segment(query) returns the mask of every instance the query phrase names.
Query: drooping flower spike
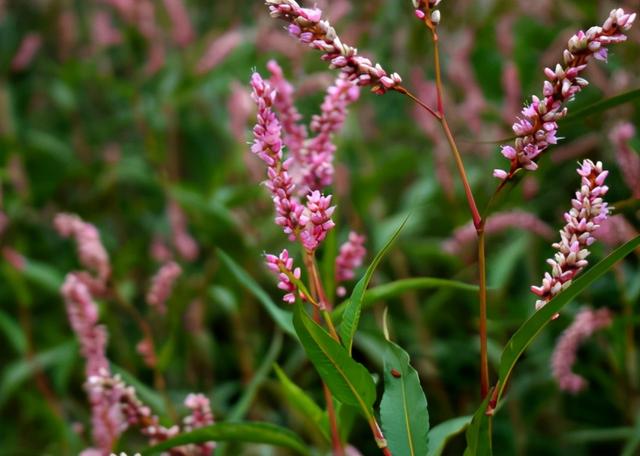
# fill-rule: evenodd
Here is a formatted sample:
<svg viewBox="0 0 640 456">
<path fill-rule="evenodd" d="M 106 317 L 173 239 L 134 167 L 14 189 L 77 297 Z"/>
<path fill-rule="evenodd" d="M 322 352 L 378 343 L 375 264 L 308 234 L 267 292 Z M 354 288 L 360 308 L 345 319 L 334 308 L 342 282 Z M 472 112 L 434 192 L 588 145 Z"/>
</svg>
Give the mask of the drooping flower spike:
<svg viewBox="0 0 640 456">
<path fill-rule="evenodd" d="M 614 43 L 620 43 L 627 39 L 625 32 L 630 29 L 636 17 L 635 13 L 627 14 L 621 8 L 612 10 L 602 27 L 594 26 L 585 32 L 580 31 L 568 41 L 567 49 L 563 53 L 563 64 L 558 63 L 554 69 L 545 68 L 544 73 L 547 79 L 544 83 L 542 98 L 533 96 L 530 104 L 522 110 L 522 116 L 514 123 L 512 128 L 516 136 L 515 144 L 502 146 L 502 153 L 510 162 L 509 170 L 495 169 L 493 175 L 502 180 L 510 180 L 519 169 L 536 170 L 540 154 L 550 145 L 557 143 L 558 121 L 567 115 L 565 104 L 573 99 L 575 95 L 588 85 L 588 81 L 578 76 L 584 71 L 591 56 L 599 60 L 607 60 L 607 46 Z"/>
<path fill-rule="evenodd" d="M 342 42 L 335 30 L 327 20 L 322 20 L 322 11 L 317 8 L 303 8 L 294 0 L 266 0 L 271 16 L 275 18 L 280 18 L 290 23 L 288 29 L 289 33 L 303 43 L 323 52 L 322 59 L 330 62 L 330 67 L 339 69 L 360 86 L 372 86 L 372 91 L 379 94 L 383 94 L 388 91 L 399 87 L 402 80 L 397 73 L 388 74 L 379 64 L 374 64 L 368 59 L 357 54 L 358 50 Z"/>
<path fill-rule="evenodd" d="M 268 254 L 265 255 L 265 261 L 268 268 L 277 275 L 279 280 L 278 287 L 287 293 L 283 296 L 283 301 L 292 304 L 294 303 L 296 298 L 297 287 L 293 282 L 291 278 L 300 279 L 301 275 L 301 272 L 299 267 L 294 268 L 293 258 L 290 257 L 288 251 L 284 249 L 279 256 Z M 301 298 L 304 296 L 300 293 Z"/>
<path fill-rule="evenodd" d="M 570 285 L 575 276 L 579 274 L 588 264 L 587 258 L 590 253 L 588 249 L 597 239 L 592 234 L 608 216 L 609 210 L 607 203 L 601 198 L 608 192 L 608 187 L 604 183 L 609 171 L 603 170 L 601 161 L 594 164 L 591 160 L 585 160 L 576 171 L 581 177 L 581 186 L 571 203 L 573 207 L 563 215 L 567 225 L 560 231 L 561 240 L 552 246 L 558 251 L 553 258 L 546 261 L 552 268 L 551 274 L 546 272 L 541 286 L 532 286 L 530 290 L 540 298 L 535 302 L 537 310 Z"/>
<path fill-rule="evenodd" d="M 558 384 L 560 390 L 575 394 L 583 390 L 587 385 L 587 381 L 582 377 L 573 372 L 572 368 L 576 361 L 578 349 L 592 334 L 601 329 L 610 326 L 612 322 L 611 314 L 607 308 L 602 308 L 595 311 L 589 308 L 584 308 L 576 315 L 575 319 L 572 323 L 562 334 L 557 343 L 552 355 L 551 364 L 553 376 Z"/>
</svg>

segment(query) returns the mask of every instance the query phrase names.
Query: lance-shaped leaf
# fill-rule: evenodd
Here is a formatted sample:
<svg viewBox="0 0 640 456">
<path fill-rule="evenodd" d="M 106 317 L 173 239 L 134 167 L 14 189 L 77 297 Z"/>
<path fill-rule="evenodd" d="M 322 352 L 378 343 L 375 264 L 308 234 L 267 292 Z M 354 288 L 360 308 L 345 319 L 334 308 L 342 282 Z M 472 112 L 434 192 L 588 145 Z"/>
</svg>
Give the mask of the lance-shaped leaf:
<svg viewBox="0 0 640 456">
<path fill-rule="evenodd" d="M 296 385 L 277 364 L 273 364 L 273 368 L 282 386 L 285 397 L 292 407 L 299 412 L 302 417 L 328 442 L 330 442 L 328 419 L 327 415 L 307 393 Z"/>
<path fill-rule="evenodd" d="M 241 284 L 250 292 L 255 296 L 279 327 L 285 332 L 291 335 L 295 336 L 295 332 L 291 320 L 291 314 L 277 306 L 270 297 L 246 271 L 239 265 L 227 254 L 222 249 L 217 249 L 218 255 L 224 264 L 237 280 Z"/>
<path fill-rule="evenodd" d="M 164 441 L 143 451 L 143 456 L 157 454 L 172 448 L 185 445 L 212 441 L 219 442 L 240 442 L 269 444 L 291 449 L 302 455 L 309 455 L 310 453 L 307 446 L 296 434 L 289 430 L 269 423 L 249 422 L 245 423 L 220 423 L 200 428 L 190 432 L 184 433 Z"/>
<path fill-rule="evenodd" d="M 387 346 L 384 355 L 384 392 L 380 406 L 380 411 L 383 430 L 392 454 L 412 456 L 426 456 L 428 449 L 428 440 L 429 420 L 426 397 L 422 389 L 418 375 L 414 368 L 410 364 L 409 356 L 401 347 L 390 341 L 386 341 Z"/>
<path fill-rule="evenodd" d="M 429 432 L 428 437 L 429 443 L 428 456 L 440 456 L 449 440 L 458 434 L 464 431 L 470 423 L 472 418 L 471 416 L 462 416 L 445 421 L 432 428 Z"/>
<path fill-rule="evenodd" d="M 387 253 L 405 225 L 410 215 L 407 215 L 402 222 L 382 248 L 377 254 L 367 269 L 364 275 L 355 286 L 350 299 L 344 310 L 342 317 L 342 322 L 339 328 L 339 333 L 342 343 L 350 354 L 352 350 L 353 338 L 357 330 L 366 289 L 372 277 L 375 270 L 382 259 Z"/>
<path fill-rule="evenodd" d="M 294 327 L 307 355 L 323 380 L 327 385 L 336 399 L 345 404 L 358 408 L 368 420 L 373 416 L 372 406 L 376 396 L 375 385 L 370 374 L 363 365 L 353 360 L 342 345 L 336 341 L 320 326 L 307 315 L 301 302 L 297 302 L 295 306 L 293 321 Z"/>
<path fill-rule="evenodd" d="M 493 402 L 497 403 L 501 398 L 508 380 L 519 358 L 536 337 L 552 319 L 552 317 L 595 281 L 603 275 L 617 263 L 640 246 L 640 235 L 615 250 L 609 255 L 589 269 L 568 287 L 525 321 L 511 338 L 504 349 L 501 358 L 499 370 L 499 377 L 495 393 L 490 393 L 494 398 Z M 476 412 L 467 432 L 468 452 L 464 454 L 483 456 L 491 453 L 491 433 L 486 431 L 491 427 L 487 424 L 490 418 L 485 414 L 487 405 L 486 400 Z"/>
</svg>

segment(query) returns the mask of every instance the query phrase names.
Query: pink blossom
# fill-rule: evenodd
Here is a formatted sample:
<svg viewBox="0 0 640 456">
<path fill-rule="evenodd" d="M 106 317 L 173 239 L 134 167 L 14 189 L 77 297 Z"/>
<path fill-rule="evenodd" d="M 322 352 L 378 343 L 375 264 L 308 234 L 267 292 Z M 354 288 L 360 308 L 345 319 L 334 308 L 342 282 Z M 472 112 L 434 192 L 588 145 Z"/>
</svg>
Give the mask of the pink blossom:
<svg viewBox="0 0 640 456">
<path fill-rule="evenodd" d="M 576 361 L 578 349 L 592 334 L 601 329 L 610 326 L 612 322 L 611 314 L 607 308 L 599 309 L 595 311 L 589 308 L 583 308 L 576 316 L 573 322 L 562 334 L 557 343 L 553 353 L 551 363 L 553 375 L 557 382 L 561 390 L 574 394 L 583 390 L 587 385 L 586 380 L 572 371 L 572 368 Z"/>
<path fill-rule="evenodd" d="M 170 248 L 167 245 L 164 240 L 161 236 L 155 236 L 153 239 L 149 249 L 150 255 L 154 261 L 162 263 L 168 262 L 172 259 L 173 255 Z"/>
<path fill-rule="evenodd" d="M 209 72 L 219 64 L 238 46 L 242 43 L 244 37 L 242 32 L 237 29 L 231 29 L 210 42 L 205 52 L 198 62 L 195 70 L 196 74 L 201 75 Z"/>
<path fill-rule="evenodd" d="M 182 258 L 187 261 L 194 261 L 197 257 L 199 253 L 199 248 L 197 243 L 188 230 L 186 217 L 184 212 L 180 206 L 173 200 L 170 200 L 169 202 L 167 211 L 172 233 L 172 238 L 175 249 Z"/>
<path fill-rule="evenodd" d="M 269 81 L 276 94 L 273 104 L 278 111 L 284 135 L 284 142 L 296 162 L 302 162 L 302 156 L 304 144 L 307 137 L 307 131 L 305 126 L 300 123 L 302 116 L 294 105 L 294 91 L 293 87 L 286 79 L 281 68 L 275 60 L 272 60 L 267 63 L 267 68 L 271 74 Z"/>
<path fill-rule="evenodd" d="M 109 364 L 105 354 L 107 339 L 106 329 L 98 324 L 98 309 L 86 285 L 73 273 L 67 275 L 61 289 L 61 293 L 64 299 L 69 320 L 80 344 L 80 350 L 86 362 L 86 372 L 87 380 L 97 375 L 109 375 Z M 91 404 L 93 439 L 103 453 L 109 453 L 122 431 L 122 421 L 116 412 L 117 400 L 111 397 L 96 394 L 89 387 L 88 391 Z"/>
<path fill-rule="evenodd" d="M 111 273 L 111 268 L 108 255 L 102 244 L 98 230 L 92 225 L 83 221 L 81 218 L 73 214 L 61 213 L 55 216 L 54 223 L 55 227 L 59 234 L 64 237 L 73 237 L 76 243 L 79 260 L 82 265 L 96 274 L 98 281 L 104 284 L 107 282 Z"/>
<path fill-rule="evenodd" d="M 331 202 L 331 195 L 325 196 L 316 190 L 307 195 L 307 203 L 303 212 L 300 218 L 300 223 L 305 227 L 300 233 L 300 238 L 303 245 L 307 251 L 312 252 L 316 250 L 321 242 L 325 239 L 327 234 L 335 225 L 331 218 L 336 206 L 330 206 Z"/>
<path fill-rule="evenodd" d="M 187 396 L 184 402 L 185 406 L 191 410 L 191 414 L 183 419 L 184 431 L 188 432 L 196 429 L 214 424 L 214 418 L 212 413 L 209 399 L 204 394 L 194 394 L 192 393 Z M 205 456 L 213 454 L 213 452 L 216 446 L 215 442 L 207 442 L 196 445 L 200 451 L 198 454 Z"/>
<path fill-rule="evenodd" d="M 16 72 L 25 70 L 30 65 L 42 44 L 42 38 L 38 33 L 32 32 L 24 37 L 19 46 L 11 62 L 11 69 Z"/>
<path fill-rule="evenodd" d="M 323 52 L 322 59 L 330 62 L 330 67 L 339 69 L 348 76 L 349 80 L 355 81 L 359 86 L 371 85 L 375 93 L 382 94 L 389 90 L 398 88 L 402 80 L 397 73 L 388 74 L 379 64 L 373 64 L 370 60 L 359 55 L 356 49 L 342 42 L 334 29 L 327 20 L 322 20 L 322 12 L 316 8 L 303 8 L 294 0 L 266 0 L 271 16 L 275 18 L 280 18 L 290 23 L 288 30 L 291 35 L 297 38 L 303 43 Z"/>
<path fill-rule="evenodd" d="M 543 84 L 543 97 L 532 96 L 531 103 L 522 110 L 522 116 L 512 125 L 516 137 L 513 157 L 506 157 L 511 161 L 509 170 L 494 170 L 494 176 L 504 180 L 511 179 L 515 173 L 521 169 L 536 170 L 538 157 L 548 146 L 557 143 L 557 121 L 566 116 L 567 112 L 565 104 L 573 99 L 575 95 L 588 85 L 587 81 L 579 76 L 586 68 L 589 57 L 593 56 L 600 60 L 606 60 L 606 51 L 609 44 L 623 42 L 627 38 L 623 32 L 629 30 L 635 20 L 636 14 L 627 14 L 621 9 L 613 9 L 602 27 L 594 26 L 585 32 L 580 31 L 569 40 L 567 48 L 563 53 L 563 64 L 557 64 L 554 69 L 545 68 L 544 73 L 547 79 Z"/>
<path fill-rule="evenodd" d="M 546 272 L 541 286 L 532 286 L 530 290 L 540 298 L 536 302 L 536 309 L 540 309 L 549 301 L 572 283 L 573 278 L 581 272 L 588 263 L 586 259 L 590 253 L 588 248 L 596 239 L 593 234 L 607 217 L 609 212 L 609 208 L 602 198 L 608 192 L 608 187 L 604 184 L 608 171 L 603 170 L 601 161 L 594 164 L 591 160 L 585 160 L 576 171 L 581 177 L 581 186 L 571 203 L 572 208 L 563 215 L 567 225 L 560 231 L 561 241 L 552 245 L 557 251 L 553 259 L 548 259 L 547 263 L 553 268 L 551 274 Z"/>
<path fill-rule="evenodd" d="M 609 138 L 616 148 L 616 160 L 621 171 L 622 175 L 634 198 L 640 198 L 640 155 L 630 146 L 629 142 L 635 135 L 635 129 L 632 124 L 628 122 L 624 122 L 614 127 L 611 132 Z"/>
<path fill-rule="evenodd" d="M 122 36 L 119 30 L 113 26 L 109 13 L 103 11 L 99 11 L 94 14 L 92 21 L 92 25 L 93 39 L 96 47 L 107 47 L 122 43 Z"/>
<path fill-rule="evenodd" d="M 184 47 L 194 40 L 195 35 L 189 16 L 188 12 L 183 0 L 164 0 L 164 4 L 172 24 L 172 35 L 175 42 L 180 46 Z"/>
<path fill-rule="evenodd" d="M 153 343 L 150 339 L 145 337 L 137 344 L 136 349 L 138 353 L 142 358 L 144 362 L 148 367 L 153 368 L 157 365 L 157 360 Z"/>
<path fill-rule="evenodd" d="M 181 267 L 176 263 L 172 261 L 169 261 L 162 266 L 153 277 L 151 286 L 147 293 L 146 300 L 148 305 L 154 308 L 161 313 L 166 313 L 166 306 L 165 304 L 171 293 L 176 279 L 181 275 L 182 271 Z"/>
<path fill-rule="evenodd" d="M 265 254 L 265 261 L 268 268 L 273 272 L 277 274 L 279 280 L 278 287 L 287 293 L 283 296 L 283 301 L 291 304 L 295 303 L 297 287 L 292 280 L 294 278 L 299 280 L 301 276 L 301 272 L 299 267 L 294 268 L 293 258 L 290 257 L 288 251 L 285 249 L 277 256 L 270 254 Z"/>
<path fill-rule="evenodd" d="M 353 231 L 351 231 L 346 242 L 341 246 L 335 260 L 335 281 L 337 286 L 341 282 L 352 280 L 355 275 L 355 270 L 362 265 L 366 252 L 364 245 L 366 239 L 364 235 L 360 235 Z M 343 296 L 347 293 L 344 287 L 340 286 L 337 290 L 337 296 Z"/>
<path fill-rule="evenodd" d="M 294 196 L 295 185 L 288 171 L 291 160 L 283 161 L 283 153 L 282 130 L 281 125 L 272 109 L 276 94 L 268 82 L 263 80 L 258 73 L 253 73 L 251 81 L 253 90 L 252 97 L 258 106 L 257 122 L 253 130 L 254 142 L 250 150 L 266 163 L 268 179 L 266 185 L 271 192 L 276 212 L 275 222 L 282 227 L 290 240 L 295 240 L 301 227 L 300 218 L 304 208 Z"/>
<path fill-rule="evenodd" d="M 11 247 L 7 246 L 2 248 L 2 254 L 4 259 L 14 268 L 19 271 L 24 271 L 26 264 L 26 259 L 21 254 Z"/>
<path fill-rule="evenodd" d="M 359 96 L 359 87 L 341 73 L 332 86 L 327 89 L 327 93 L 321 107 L 321 114 L 312 116 L 311 129 L 316 135 L 306 143 L 305 151 L 301 158 L 303 162 L 303 180 L 310 190 L 318 190 L 332 184 L 334 172 L 333 160 L 336 147 L 332 140 L 333 135 L 342 128 L 347 114 L 347 106 L 357 100 Z"/>
</svg>

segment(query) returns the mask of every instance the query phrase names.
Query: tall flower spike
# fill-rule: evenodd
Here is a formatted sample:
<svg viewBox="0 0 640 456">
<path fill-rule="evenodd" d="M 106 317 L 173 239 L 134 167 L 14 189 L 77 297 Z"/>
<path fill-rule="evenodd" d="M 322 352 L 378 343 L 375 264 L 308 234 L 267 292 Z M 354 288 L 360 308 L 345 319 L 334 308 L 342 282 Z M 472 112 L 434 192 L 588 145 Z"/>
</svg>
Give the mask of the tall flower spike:
<svg viewBox="0 0 640 456">
<path fill-rule="evenodd" d="M 297 199 L 293 196 L 295 187 L 293 180 L 288 171 L 292 159 L 284 161 L 283 156 L 282 132 L 281 125 L 272 109 L 273 104 L 277 94 L 266 80 L 265 82 L 258 73 L 253 73 L 251 80 L 252 90 L 252 97 L 258 107 L 257 122 L 253 130 L 254 142 L 250 150 L 266 163 L 268 179 L 265 184 L 271 193 L 276 211 L 275 223 L 280 225 L 291 240 L 295 240 L 300 227 L 300 218 L 304 208 Z"/>
<path fill-rule="evenodd" d="M 559 339 L 553 352 L 551 361 L 552 373 L 558 384 L 560 389 L 574 394 L 579 392 L 587 386 L 586 380 L 582 377 L 572 372 L 572 368 L 575 363 L 578 350 L 581 344 L 593 334 L 600 329 L 610 326 L 612 322 L 611 315 L 608 309 L 604 308 L 595 311 L 589 308 L 584 308 L 576 315 L 575 319 L 572 323 L 563 333 Z"/>
<path fill-rule="evenodd" d="M 293 282 L 291 278 L 300 279 L 301 275 L 301 272 L 299 267 L 294 268 L 293 259 L 289 255 L 288 251 L 286 249 L 281 252 L 279 256 L 268 254 L 265 255 L 265 261 L 268 268 L 279 276 L 278 287 L 287 293 L 283 296 L 283 301 L 292 304 L 295 302 L 295 294 L 297 290 L 297 286 Z"/>
<path fill-rule="evenodd" d="M 290 23 L 288 30 L 291 35 L 299 39 L 299 41 L 323 52 L 322 59 L 330 62 L 330 67 L 339 69 L 348 76 L 348 80 L 354 80 L 359 86 L 372 86 L 372 91 L 383 95 L 386 91 L 398 88 L 401 82 L 401 77 L 396 73 L 389 74 L 378 64 L 374 64 L 368 59 L 359 55 L 357 49 L 342 42 L 335 30 L 328 21 L 322 19 L 322 11 L 317 8 L 303 8 L 294 0 L 266 0 L 271 16 L 275 18 L 280 18 Z"/>
<path fill-rule="evenodd" d="M 572 200 L 572 208 L 563 215 L 567 225 L 560 231 L 561 241 L 552 245 L 558 251 L 553 258 L 546 261 L 552 268 L 551 274 L 546 272 L 541 286 L 532 286 L 530 290 L 541 298 L 536 301 L 536 311 L 542 307 L 555 296 L 570 285 L 574 277 L 580 273 L 588 263 L 586 259 L 590 253 L 588 248 L 596 240 L 593 233 L 608 216 L 609 208 L 602 198 L 608 192 L 608 187 L 604 184 L 608 171 L 603 170 L 601 161 L 594 164 L 591 160 L 585 160 L 576 171 L 581 177 L 581 187 Z"/>
<path fill-rule="evenodd" d="M 575 95 L 588 85 L 588 81 L 578 76 L 584 71 L 591 56 L 599 60 L 607 60 L 607 45 L 625 41 L 627 37 L 623 32 L 629 30 L 636 18 L 636 14 L 627 14 L 621 9 L 613 9 L 602 27 L 594 26 L 585 32 L 580 31 L 568 41 L 567 49 L 563 53 L 563 64 L 558 63 L 554 69 L 545 68 L 544 73 L 547 79 L 544 83 L 542 99 L 533 95 L 531 104 L 523 108 L 521 117 L 513 125 L 513 130 L 516 135 L 515 144 L 502 146 L 502 154 L 511 161 L 509 171 L 498 169 L 494 170 L 494 176 L 503 180 L 509 180 L 519 169 L 536 170 L 538 157 L 549 145 L 557 143 L 558 120 L 566 116 L 568 110 L 564 105 L 573 99 Z"/>
<path fill-rule="evenodd" d="M 359 98 L 359 87 L 342 73 L 336 80 L 334 84 L 327 89 L 327 93 L 321 106 L 321 114 L 312 116 L 311 129 L 317 135 L 306 143 L 306 150 L 303 158 L 305 161 L 303 174 L 304 184 L 311 190 L 319 190 L 332 184 L 334 172 L 333 160 L 336 147 L 332 140 L 333 135 L 341 129 L 346 118 L 348 105 Z"/>
</svg>

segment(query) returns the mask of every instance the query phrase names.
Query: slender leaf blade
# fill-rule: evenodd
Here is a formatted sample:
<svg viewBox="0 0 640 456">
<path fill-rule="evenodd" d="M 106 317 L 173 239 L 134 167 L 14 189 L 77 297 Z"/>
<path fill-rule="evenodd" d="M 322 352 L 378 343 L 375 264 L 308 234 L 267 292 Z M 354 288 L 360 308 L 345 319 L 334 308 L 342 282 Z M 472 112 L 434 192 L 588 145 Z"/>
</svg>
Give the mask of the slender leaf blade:
<svg viewBox="0 0 640 456">
<path fill-rule="evenodd" d="M 269 423 L 255 422 L 245 422 L 243 423 L 220 423 L 200 428 L 190 432 L 184 433 L 144 450 L 142 455 L 153 455 L 178 446 L 215 441 L 256 443 L 269 444 L 291 449 L 302 455 L 309 455 L 310 453 L 305 444 L 296 434 L 289 430 Z"/>
<path fill-rule="evenodd" d="M 270 297 L 258 284 L 240 265 L 221 249 L 217 249 L 218 255 L 225 265 L 238 281 L 242 285 L 255 296 L 279 327 L 288 334 L 296 337 L 292 322 L 292 314 L 286 311 L 277 306 Z"/>
<path fill-rule="evenodd" d="M 368 308 L 376 302 L 399 296 L 406 292 L 424 289 L 436 289 L 445 288 L 456 289 L 468 292 L 478 292 L 478 286 L 458 281 L 447 279 L 428 277 L 413 278 L 401 279 L 374 287 L 366 290 L 362 304 L 362 309 Z M 346 310 L 350 303 L 349 299 L 336 307 L 332 313 L 332 317 L 334 321 L 341 321 Z"/>
<path fill-rule="evenodd" d="M 306 314 L 302 303 L 298 302 L 295 306 L 293 321 L 295 329 L 308 357 L 337 400 L 344 404 L 356 407 L 368 418 L 372 416 L 372 406 L 376 396 L 375 386 L 372 377 L 365 367 L 351 358 L 344 347 L 336 341 L 321 327 Z"/>
<path fill-rule="evenodd" d="M 568 122 L 580 119 L 581 118 L 593 115 L 635 100 L 640 98 L 640 88 L 638 88 L 598 101 L 587 106 L 573 111 L 563 120 Z"/>
<path fill-rule="evenodd" d="M 279 380 L 286 398 L 293 408 L 299 412 L 315 429 L 329 444 L 330 438 L 327 415 L 307 393 L 295 384 L 277 364 L 273 364 L 273 368 Z"/>
<path fill-rule="evenodd" d="M 428 456 L 440 456 L 449 440 L 465 430 L 469 425 L 472 419 L 472 416 L 463 416 L 461 417 L 453 418 L 437 425 L 430 430 L 428 436 L 429 443 Z"/>
<path fill-rule="evenodd" d="M 387 345 L 384 355 L 384 392 L 380 406 L 380 412 L 383 431 L 389 447 L 392 453 L 410 456 L 426 456 L 428 451 L 428 442 L 429 420 L 426 396 L 421 386 L 417 372 L 410 364 L 409 356 L 401 347 L 390 341 L 386 341 Z"/>
<path fill-rule="evenodd" d="M 382 259 L 390 249 L 408 220 L 409 216 L 408 214 L 402 222 L 375 257 L 367 269 L 364 275 L 358 282 L 354 288 L 352 294 L 343 314 L 342 322 L 339 328 L 339 334 L 343 344 L 349 353 L 351 353 L 353 342 L 353 338 L 357 330 L 366 289 L 372 277 L 375 270 Z"/>
</svg>

